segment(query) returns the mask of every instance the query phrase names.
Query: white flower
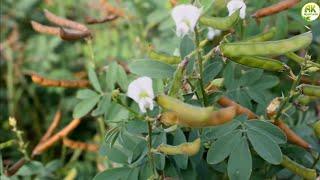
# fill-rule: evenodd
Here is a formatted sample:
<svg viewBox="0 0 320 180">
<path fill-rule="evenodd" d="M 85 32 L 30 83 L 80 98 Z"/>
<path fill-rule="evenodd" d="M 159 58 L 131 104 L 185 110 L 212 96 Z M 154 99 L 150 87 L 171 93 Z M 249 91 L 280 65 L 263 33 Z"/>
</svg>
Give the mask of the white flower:
<svg viewBox="0 0 320 180">
<path fill-rule="evenodd" d="M 221 34 L 221 30 L 210 28 L 212 27 L 208 27 L 208 30 L 207 39 L 212 40 L 213 40 L 215 36 L 219 36 Z"/>
<path fill-rule="evenodd" d="M 234 12 L 240 8 L 241 8 L 240 13 L 240 18 L 243 19 L 245 18 L 246 12 L 246 4 L 242 1 L 244 0 L 230 0 L 227 5 L 228 10 L 229 12 L 229 16 L 233 14 Z"/>
<path fill-rule="evenodd" d="M 189 33 L 189 32 L 193 32 L 197 22 L 200 16 L 201 12 L 201 10 L 195 6 L 191 5 L 182 5 L 184 4 L 177 6 L 172 10 L 171 15 L 176 25 L 176 33 L 178 37 L 181 37 Z"/>
<path fill-rule="evenodd" d="M 141 111 L 141 112 L 146 113 L 146 109 L 154 110 L 153 109 L 154 105 L 153 104 L 154 94 L 152 84 L 152 79 L 148 77 L 141 77 L 135 80 L 130 83 L 128 89 L 127 96 L 133 99 L 138 104 Z"/>
</svg>

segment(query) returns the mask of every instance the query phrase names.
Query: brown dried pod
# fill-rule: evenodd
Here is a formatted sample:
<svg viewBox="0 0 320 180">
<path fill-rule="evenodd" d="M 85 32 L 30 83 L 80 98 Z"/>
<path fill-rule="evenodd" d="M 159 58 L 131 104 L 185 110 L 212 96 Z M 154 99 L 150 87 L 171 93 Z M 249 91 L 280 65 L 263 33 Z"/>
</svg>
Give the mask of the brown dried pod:
<svg viewBox="0 0 320 180">
<path fill-rule="evenodd" d="M 86 26 L 80 23 L 70 20 L 57 16 L 52 13 L 46 9 L 44 9 L 44 13 L 47 19 L 51 22 L 60 26 L 65 26 L 69 27 L 82 31 L 86 31 L 89 29 Z"/>
<path fill-rule="evenodd" d="M 99 146 L 94 144 L 89 144 L 77 141 L 72 140 L 66 137 L 64 137 L 63 140 L 63 144 L 68 147 L 72 149 L 77 149 L 84 150 L 95 151 L 99 150 Z"/>
<path fill-rule="evenodd" d="M 31 21 L 31 24 L 34 30 L 38 32 L 43 33 L 54 35 L 55 35 L 59 36 L 60 32 L 59 28 L 56 27 L 46 26 L 34 21 Z"/>
<path fill-rule="evenodd" d="M 73 41 L 81 39 L 88 37 L 91 37 L 92 35 L 90 31 L 81 31 L 69 29 L 64 28 L 60 27 L 60 34 L 59 34 L 61 39 L 68 41 Z"/>
<path fill-rule="evenodd" d="M 252 17 L 257 18 L 259 18 L 274 14 L 278 13 L 279 12 L 283 11 L 290 8 L 296 4 L 299 3 L 300 0 L 287 0 L 280 2 L 276 4 L 272 5 L 268 7 L 263 8 L 255 12 L 256 13 L 252 15 Z"/>
<path fill-rule="evenodd" d="M 118 18 L 118 16 L 114 14 L 110 14 L 112 15 L 104 16 L 106 17 L 96 18 L 86 17 L 85 20 L 87 24 L 97 24 L 107 22 L 112 21 Z"/>
<path fill-rule="evenodd" d="M 54 80 L 48 79 L 39 75 L 35 74 L 32 74 L 31 77 L 32 81 L 37 84 L 44 86 L 60 87 L 69 88 L 77 88 L 86 87 L 90 85 L 90 82 L 86 80 Z"/>
</svg>

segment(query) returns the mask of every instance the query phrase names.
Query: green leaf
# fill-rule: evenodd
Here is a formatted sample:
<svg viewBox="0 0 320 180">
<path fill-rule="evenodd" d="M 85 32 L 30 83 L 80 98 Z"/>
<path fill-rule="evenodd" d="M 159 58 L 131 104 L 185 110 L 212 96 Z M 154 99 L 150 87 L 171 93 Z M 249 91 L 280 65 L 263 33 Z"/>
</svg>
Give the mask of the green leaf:
<svg viewBox="0 0 320 180">
<path fill-rule="evenodd" d="M 221 70 L 223 66 L 222 65 L 220 62 L 215 62 L 211 64 L 206 67 L 203 72 L 203 81 L 205 85 L 206 85 L 214 79 L 218 74 Z"/>
<path fill-rule="evenodd" d="M 160 94 L 163 94 L 164 92 L 164 87 L 163 80 L 161 79 L 152 79 L 153 81 L 152 85 L 153 84 L 154 95 L 156 96 Z"/>
<path fill-rule="evenodd" d="M 215 0 L 201 0 L 201 4 L 203 8 L 204 7 L 203 13 L 201 14 L 203 14 L 212 7 L 212 5 Z"/>
<path fill-rule="evenodd" d="M 118 74 L 118 66 L 119 66 L 116 62 L 112 62 L 114 63 L 111 63 L 108 67 L 106 75 L 106 86 L 109 91 L 112 91 L 113 90 L 118 77 L 117 78 Z"/>
<path fill-rule="evenodd" d="M 165 155 L 161 154 L 156 154 L 152 155 L 154 156 L 156 168 L 159 170 L 163 170 L 165 166 Z M 155 139 L 153 144 L 153 148 L 157 148 L 160 144 L 166 144 L 167 142 L 166 133 L 164 132 L 160 133 Z"/>
<path fill-rule="evenodd" d="M 120 88 L 124 90 L 125 91 L 127 90 L 128 84 L 128 80 L 127 75 L 125 71 L 122 66 L 118 65 L 117 64 L 118 69 L 117 67 L 117 75 L 116 79 L 118 84 L 119 84 Z"/>
<path fill-rule="evenodd" d="M 281 129 L 274 125 L 265 121 L 259 120 L 249 120 L 251 121 L 246 121 L 245 124 L 249 129 L 252 129 L 257 131 L 267 136 L 279 144 L 283 144 L 287 142 L 287 138 L 283 131 Z"/>
<path fill-rule="evenodd" d="M 99 100 L 101 96 L 97 95 L 95 96 L 94 96 L 90 98 L 81 100 L 75 107 L 73 113 L 73 118 L 80 118 L 87 114 L 97 103 Z"/>
<path fill-rule="evenodd" d="M 195 48 L 196 48 L 194 43 L 192 39 L 188 36 L 184 36 L 181 41 L 180 44 L 180 55 L 181 59 L 184 59 L 185 57 L 186 56 L 191 53 L 191 52 L 195 50 Z"/>
<path fill-rule="evenodd" d="M 182 169 L 186 169 L 188 165 L 188 157 L 187 155 L 179 154 L 180 155 L 175 155 L 173 156 L 175 161 L 178 164 L 176 165 Z M 179 144 L 184 143 L 186 142 L 186 138 L 182 130 L 180 129 L 178 130 L 177 130 L 174 136 L 173 143 L 173 145 L 181 145 Z"/>
<path fill-rule="evenodd" d="M 261 77 L 262 78 L 258 81 L 262 83 L 258 83 L 251 86 L 253 87 L 251 88 L 259 90 L 272 88 L 273 87 L 278 84 L 280 83 L 278 82 L 280 82 L 278 77 L 271 75 L 265 75 Z"/>
<path fill-rule="evenodd" d="M 150 178 L 153 174 L 152 165 L 151 166 L 150 161 L 147 161 L 149 162 L 143 164 L 139 175 L 139 179 L 143 179 L 147 180 L 148 179 L 152 179 Z"/>
<path fill-rule="evenodd" d="M 100 100 L 96 109 L 92 111 L 92 116 L 98 116 L 102 114 L 107 113 L 109 107 L 111 103 L 111 94 L 106 94 L 104 95 L 103 95 L 101 100 Z"/>
<path fill-rule="evenodd" d="M 134 167 L 136 168 L 132 168 L 127 178 L 125 179 L 132 180 L 138 180 L 139 177 L 140 167 Z"/>
<path fill-rule="evenodd" d="M 100 149 L 99 151 L 99 155 L 107 157 L 109 160 L 117 163 L 124 164 L 128 164 L 127 160 L 128 160 L 129 153 L 123 149 L 123 147 L 118 144 L 116 144 L 112 147 L 111 147 L 107 144 L 103 144 Z"/>
<path fill-rule="evenodd" d="M 173 164 L 174 163 L 172 163 L 169 161 L 167 161 L 166 164 L 164 171 L 165 173 L 165 177 L 169 177 L 178 179 L 180 178 L 178 173 L 176 169 Z"/>
<path fill-rule="evenodd" d="M 227 170 L 228 168 L 228 175 L 230 179 L 231 180 L 248 180 L 250 177 L 252 170 L 252 160 L 249 148 L 247 141 L 245 137 L 242 137 L 240 142 L 238 145 L 231 154 L 229 158 L 228 165 Z"/>
<path fill-rule="evenodd" d="M 246 73 L 242 76 L 241 76 L 239 85 L 241 86 L 246 85 L 250 85 L 255 83 L 260 79 L 263 74 L 263 70 L 257 69 L 253 69 L 246 71 Z"/>
<path fill-rule="evenodd" d="M 97 76 L 93 68 L 91 67 L 89 67 L 88 72 L 89 79 L 91 83 L 95 90 L 101 93 L 102 93 L 102 90 Z"/>
<path fill-rule="evenodd" d="M 16 174 L 22 176 L 29 176 L 37 174 L 40 174 L 44 169 L 43 164 L 41 162 L 37 161 L 31 161 L 29 162 L 28 162 L 23 166 L 20 168 Z"/>
<path fill-rule="evenodd" d="M 222 161 L 228 156 L 229 156 L 232 151 L 233 151 L 235 147 L 237 147 L 240 142 L 242 133 L 240 129 L 237 129 L 226 135 L 220 138 L 212 144 L 208 151 L 207 158 L 207 162 L 210 164 L 216 164 Z"/>
<path fill-rule="evenodd" d="M 167 78 L 172 78 L 174 74 L 175 70 L 175 68 L 168 64 L 160 61 L 150 60 L 138 60 L 136 61 L 135 61 L 129 65 L 129 68 L 132 73 L 137 74 L 143 76 L 147 76 L 151 78 L 162 78 L 160 79 Z"/>
<path fill-rule="evenodd" d="M 85 99 L 97 96 L 99 95 L 94 91 L 90 89 L 85 89 L 77 91 L 77 93 L 76 97 L 79 99 Z"/>
<path fill-rule="evenodd" d="M 131 169 L 127 167 L 122 167 L 118 168 L 108 169 L 102 172 L 101 172 L 94 177 L 93 180 L 109 180 L 122 179 L 126 179 L 129 175 L 131 171 L 130 171 Z"/>
<path fill-rule="evenodd" d="M 206 136 L 202 139 L 207 139 L 211 140 L 219 138 L 229 133 L 238 127 L 239 127 L 240 123 L 238 120 L 234 120 L 230 122 L 229 123 L 213 127 L 209 128 L 204 128 L 203 133 L 201 133 L 205 135 Z"/>
<path fill-rule="evenodd" d="M 248 129 L 247 132 L 248 139 L 249 139 L 252 145 L 255 150 L 263 159 L 272 164 L 280 164 L 282 160 L 282 153 L 280 147 L 270 138 L 262 133 L 259 132 L 253 129 Z"/>
</svg>

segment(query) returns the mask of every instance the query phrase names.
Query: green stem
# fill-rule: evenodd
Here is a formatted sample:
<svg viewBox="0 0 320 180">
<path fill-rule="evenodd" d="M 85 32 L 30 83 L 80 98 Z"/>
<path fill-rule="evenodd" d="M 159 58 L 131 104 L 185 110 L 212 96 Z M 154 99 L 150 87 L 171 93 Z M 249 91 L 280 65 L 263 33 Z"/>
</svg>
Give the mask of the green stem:
<svg viewBox="0 0 320 180">
<path fill-rule="evenodd" d="M 12 50 L 8 47 L 6 47 L 7 53 L 6 52 L 7 58 L 7 82 L 6 80 L 7 86 L 7 90 L 8 104 L 9 116 L 14 116 L 14 86 L 13 63 L 13 59 Z"/>
<path fill-rule="evenodd" d="M 205 106 L 209 105 L 207 103 L 207 96 L 206 94 L 204 85 L 203 80 L 203 66 L 202 61 L 203 61 L 200 49 L 199 48 L 200 41 L 199 40 L 199 33 L 197 27 L 195 27 L 195 40 L 197 48 L 198 63 L 199 67 L 200 81 L 201 91 L 203 96 L 204 102 L 204 106 Z"/>
<path fill-rule="evenodd" d="M 154 177 L 156 177 L 157 172 L 156 171 L 155 167 L 154 162 L 152 151 L 152 125 L 150 121 L 146 122 L 148 123 L 148 136 L 147 140 L 148 148 L 148 153 L 149 159 L 153 172 Z"/>
<path fill-rule="evenodd" d="M 105 129 L 105 125 L 104 122 L 103 117 L 100 116 L 98 119 L 99 130 L 100 132 L 101 139 L 104 139 L 106 133 Z"/>
<path fill-rule="evenodd" d="M 283 112 L 283 111 L 285 108 L 287 104 L 293 96 L 294 92 L 300 81 L 301 77 L 303 74 L 306 67 L 306 63 L 304 62 L 302 63 L 301 64 L 301 69 L 298 75 L 299 76 L 296 76 L 290 90 L 288 95 L 286 96 L 284 101 L 280 104 L 280 107 L 274 119 L 274 121 L 278 121 L 279 118 Z"/>
<path fill-rule="evenodd" d="M 123 103 L 121 99 L 117 98 L 113 100 L 117 101 L 116 102 L 125 108 L 132 113 L 139 119 L 143 120 L 145 118 L 142 116 L 137 112 L 128 106 L 124 103 Z"/>
<path fill-rule="evenodd" d="M 315 159 L 311 167 L 312 169 L 315 168 L 315 167 L 320 159 L 320 155 L 319 153 L 316 159 Z"/>
<path fill-rule="evenodd" d="M 94 68 L 95 68 L 95 58 L 93 50 L 92 40 L 91 38 L 86 41 L 88 46 L 89 54 L 90 58 L 89 58 L 90 60 L 88 64 L 88 67 L 91 66 Z"/>
</svg>

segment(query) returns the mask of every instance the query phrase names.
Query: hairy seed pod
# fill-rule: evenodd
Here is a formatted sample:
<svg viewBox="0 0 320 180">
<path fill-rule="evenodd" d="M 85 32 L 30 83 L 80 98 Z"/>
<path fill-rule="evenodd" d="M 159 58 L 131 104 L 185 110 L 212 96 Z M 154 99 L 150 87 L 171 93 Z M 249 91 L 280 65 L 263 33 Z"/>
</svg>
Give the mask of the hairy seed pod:
<svg viewBox="0 0 320 180">
<path fill-rule="evenodd" d="M 149 51 L 148 57 L 152 59 L 158 60 L 169 64 L 179 64 L 181 61 L 180 57 L 175 56 L 171 56 L 163 54 L 158 53 L 151 49 Z"/>
<path fill-rule="evenodd" d="M 86 23 L 89 24 L 98 24 L 106 22 L 112 21 L 118 18 L 118 16 L 113 14 L 111 15 L 110 15 L 100 18 L 93 18 L 89 17 L 85 18 Z"/>
<path fill-rule="evenodd" d="M 32 28 L 36 31 L 42 33 L 43 33 L 59 36 L 60 32 L 59 28 L 55 27 L 46 26 L 34 21 L 31 21 Z"/>
<path fill-rule="evenodd" d="M 89 144 L 77 141 L 74 141 L 66 137 L 64 137 L 63 140 L 63 144 L 68 147 L 72 149 L 78 149 L 82 150 L 95 151 L 99 150 L 99 146 L 98 146 L 94 144 Z"/>
<path fill-rule="evenodd" d="M 275 36 L 276 32 L 276 28 L 274 27 L 272 28 L 268 31 L 257 35 L 253 37 L 250 37 L 250 38 L 240 42 L 262 42 L 270 40 Z"/>
<path fill-rule="evenodd" d="M 55 15 L 46 9 L 44 9 L 44 13 L 47 19 L 51 22 L 57 25 L 61 26 L 65 26 L 69 27 L 82 31 L 88 31 L 88 28 L 84 25 L 77 22 L 66 19 Z"/>
<path fill-rule="evenodd" d="M 247 66 L 257 68 L 266 70 L 271 71 L 284 71 L 288 69 L 288 66 L 281 62 L 273 59 L 263 57 L 253 56 L 242 56 L 240 57 L 230 57 L 229 59 L 234 62 Z"/>
<path fill-rule="evenodd" d="M 157 103 L 164 109 L 176 112 L 179 118 L 183 119 L 186 121 L 197 121 L 199 122 L 208 120 L 214 108 L 215 107 L 208 107 L 202 108 L 204 107 L 199 107 L 187 104 L 169 96 L 163 95 L 159 95 L 156 99 Z"/>
<path fill-rule="evenodd" d="M 268 7 L 263 8 L 255 12 L 255 14 L 251 16 L 257 18 L 259 18 L 274 14 L 278 13 L 279 12 L 283 11 L 290 8 L 296 4 L 300 2 L 300 0 L 286 0 L 281 2 L 280 2 L 276 4 L 272 5 Z"/>
<path fill-rule="evenodd" d="M 314 122 L 313 128 L 315 133 L 318 138 L 320 138 L 320 120 L 318 120 L 315 124 Z"/>
<path fill-rule="evenodd" d="M 174 74 L 173 80 L 168 93 L 169 95 L 170 96 L 175 98 L 178 97 L 180 89 L 181 89 L 181 82 L 183 77 L 183 73 L 189 61 L 190 60 L 186 57 L 178 66 L 177 69 Z"/>
<path fill-rule="evenodd" d="M 39 75 L 35 74 L 33 74 L 32 73 L 31 78 L 33 82 L 42 86 L 60 87 L 69 88 L 77 88 L 86 87 L 90 85 L 90 82 L 86 80 L 54 80 L 48 79 Z"/>
<path fill-rule="evenodd" d="M 291 38 L 282 40 L 275 41 L 257 42 L 244 42 L 230 43 L 222 44 L 220 47 L 220 51 L 223 55 L 227 57 L 250 56 L 257 56 L 276 55 L 280 55 L 295 51 L 305 47 L 311 43 L 312 39 L 312 34 L 311 32 L 307 32 L 300 35 L 295 36 Z"/>
<path fill-rule="evenodd" d="M 307 84 L 302 84 L 297 87 L 301 92 L 303 94 L 309 96 L 313 96 L 319 98 L 320 98 L 320 86 L 311 85 Z"/>
<path fill-rule="evenodd" d="M 91 37 L 91 32 L 87 31 L 83 31 L 73 30 L 67 29 L 60 27 L 60 34 L 59 34 L 61 39 L 68 41 L 73 41 L 81 39 L 88 37 Z"/>
<path fill-rule="evenodd" d="M 239 20 L 240 9 L 237 10 L 237 11 L 230 16 L 224 17 L 200 17 L 199 22 L 201 24 L 207 26 L 209 26 L 215 29 L 225 30 L 229 29 L 235 25 L 236 25 Z"/>
<path fill-rule="evenodd" d="M 236 115 L 236 107 L 232 106 L 233 107 L 229 107 L 214 111 L 212 111 L 210 116 L 207 120 L 203 121 L 197 121 L 193 120 L 185 119 L 177 114 L 176 112 L 171 111 L 162 113 L 162 114 L 159 119 L 159 120 L 165 124 L 170 125 L 175 125 L 177 124 L 182 125 L 188 127 L 204 127 L 220 125 L 224 124 L 232 120 Z"/>
<path fill-rule="evenodd" d="M 192 142 L 184 143 L 183 143 L 177 146 L 173 146 L 164 144 L 161 144 L 157 149 L 158 152 L 168 155 L 172 155 L 183 154 L 188 156 L 192 156 L 197 154 L 199 152 L 200 148 L 201 142 L 200 138 L 199 138 Z"/>
<path fill-rule="evenodd" d="M 281 165 L 289 170 L 295 174 L 299 176 L 300 176 L 305 179 L 312 180 L 316 179 L 317 175 L 316 170 L 307 168 L 295 162 L 288 157 L 284 155 L 282 160 Z"/>
</svg>

